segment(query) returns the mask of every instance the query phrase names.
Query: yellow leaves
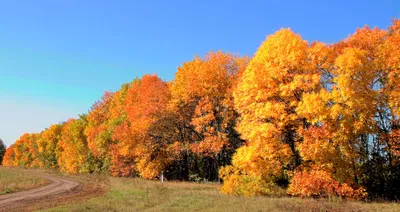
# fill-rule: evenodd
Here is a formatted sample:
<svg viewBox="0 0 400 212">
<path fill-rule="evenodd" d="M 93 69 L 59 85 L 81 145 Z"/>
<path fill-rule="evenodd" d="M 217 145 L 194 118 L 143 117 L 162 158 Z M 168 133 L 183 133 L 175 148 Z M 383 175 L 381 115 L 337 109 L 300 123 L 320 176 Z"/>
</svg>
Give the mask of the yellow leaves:
<svg viewBox="0 0 400 212">
<path fill-rule="evenodd" d="M 265 103 L 259 103 L 253 107 L 255 109 L 254 113 L 255 112 L 256 117 L 259 117 L 259 119 L 264 119 L 269 117 L 273 118 L 282 119 L 281 114 L 285 114 L 284 113 L 286 106 L 284 103 L 274 102 L 267 102 Z"/>
<path fill-rule="evenodd" d="M 388 94 L 389 104 L 395 115 L 400 116 L 400 85 L 399 87 L 400 81 L 400 47 L 399 49 L 400 43 L 400 20 L 394 20 L 392 26 L 390 27 L 389 34 L 383 45 L 381 46 L 379 54 L 381 60 L 380 61 L 383 66 L 384 70 L 384 74 L 387 74 L 388 78 L 388 84 L 386 91 Z"/>
<path fill-rule="evenodd" d="M 289 69 L 296 69 L 304 63 L 306 55 L 305 53 L 307 46 L 307 42 L 301 39 L 300 35 L 294 33 L 289 29 L 281 29 L 273 35 L 269 36 L 266 40 L 260 47 L 256 53 L 255 57 L 260 59 L 253 59 L 250 64 L 250 67 L 252 67 L 257 63 L 261 63 L 265 65 L 265 67 L 275 67 Z"/>
<path fill-rule="evenodd" d="M 308 59 L 310 60 L 309 67 L 308 69 L 312 71 L 312 70 L 316 70 L 320 69 L 328 71 L 332 68 L 332 64 L 335 58 L 333 54 L 333 50 L 327 45 L 323 43 L 319 42 L 313 42 L 308 50 Z"/>
<path fill-rule="evenodd" d="M 299 126 L 301 117 L 296 114 L 296 109 L 304 92 L 313 90 L 315 85 L 319 83 L 320 77 L 316 72 L 307 72 L 309 64 L 307 59 L 308 45 L 300 36 L 287 29 L 283 29 L 268 37 L 261 46 L 245 71 L 241 80 L 234 94 L 235 106 L 241 117 L 237 128 L 243 138 L 247 140 L 247 146 L 239 148 L 233 159 L 232 169 L 237 171 L 225 176 L 226 180 L 243 184 L 247 186 L 237 185 L 241 188 L 230 190 L 224 185 L 224 192 L 238 192 L 245 195 L 254 195 L 271 192 L 274 184 L 273 180 L 283 174 L 283 170 L 290 162 L 294 151 L 289 147 L 297 142 L 296 130 Z M 285 130 L 289 131 L 292 136 L 285 138 Z M 256 184 L 245 182 L 249 179 L 256 180 Z"/>
<path fill-rule="evenodd" d="M 396 163 L 400 154 L 398 122 L 400 111 L 400 21 L 396 20 L 388 31 L 364 27 L 343 41 L 332 45 L 316 42 L 310 44 L 289 29 L 282 29 L 267 38 L 262 44 L 252 60 L 221 52 L 210 53 L 203 58 L 197 57 L 179 67 L 173 82 L 164 82 L 155 75 L 147 75 L 126 84 L 114 93 L 106 92 L 100 101 L 95 103 L 86 118 L 72 119 L 61 125 L 54 125 L 39 134 L 24 134 L 6 153 L 4 164 L 8 166 L 55 166 L 56 159 L 62 171 L 71 172 L 91 171 L 86 166 L 99 161 L 97 165 L 111 164 L 109 169 L 114 176 L 139 176 L 150 179 L 154 178 L 164 170 L 173 170 L 180 179 L 187 179 L 189 173 L 202 174 L 205 179 L 217 180 L 216 171 L 220 165 L 227 165 L 234 151 L 232 164 L 221 168 L 220 175 L 225 182 L 221 189 L 224 193 L 249 196 L 270 194 L 277 191 L 277 183 L 290 183 L 289 194 L 305 196 L 316 196 L 337 195 L 345 197 L 357 197 L 365 193 L 362 189 L 357 189 L 365 174 L 360 169 L 377 155 L 392 165 Z"/>
<path fill-rule="evenodd" d="M 337 70 L 339 70 L 338 74 L 342 74 L 351 75 L 355 74 L 362 68 L 368 69 L 369 68 L 364 66 L 368 65 L 368 61 L 366 55 L 367 52 L 357 48 L 346 48 L 342 54 L 336 59 L 335 64 L 335 65 L 340 68 Z"/>
<path fill-rule="evenodd" d="M 310 46 L 297 35 L 286 29 L 281 30 L 270 36 L 260 47 L 244 73 L 243 77 L 234 93 L 235 107 L 241 116 L 237 129 L 247 142 L 247 146 L 240 148 L 234 158 L 230 173 L 224 175 L 227 180 L 237 182 L 245 176 L 249 178 L 253 172 L 265 177 L 269 183 L 274 183 L 270 177 L 282 174 L 282 167 L 287 166 L 295 153 L 292 148 L 298 149 L 301 158 L 306 161 L 303 168 L 310 166 L 323 167 L 326 173 L 315 172 L 322 175 L 320 180 L 332 182 L 338 180 L 354 183 L 352 178 L 356 172 L 352 163 L 359 156 L 356 148 L 360 148 L 357 138 L 361 135 L 376 132 L 375 116 L 379 102 L 386 98 L 382 86 L 386 79 L 380 80 L 386 74 L 381 69 L 380 58 L 391 58 L 387 52 L 378 54 L 382 49 L 381 45 L 386 44 L 386 49 L 395 46 L 385 41 L 387 35 L 386 31 L 365 27 L 344 41 L 333 45 L 326 45 L 316 41 Z M 335 188 L 334 192 L 339 195 L 353 192 L 348 185 L 344 184 Z M 400 97 L 392 88 L 391 103 L 393 108 L 400 108 L 396 102 Z M 400 82 L 400 77 L 390 77 L 399 75 L 389 71 L 389 82 Z M 318 193 L 324 189 L 318 185 L 315 189 Z M 225 187 L 225 192 L 238 192 L 234 189 L 230 190 Z"/>
<path fill-rule="evenodd" d="M 87 123 L 85 116 L 82 116 L 78 119 L 71 119 L 67 121 L 63 127 L 60 140 L 57 146 L 57 150 L 58 164 L 61 171 L 72 173 L 77 173 L 83 171 L 83 166 L 88 152 L 88 148 L 86 138 L 84 131 L 86 127 Z"/>
<path fill-rule="evenodd" d="M 367 52 L 369 57 L 375 57 L 380 46 L 384 41 L 385 40 L 384 38 L 388 35 L 387 31 L 376 28 L 372 29 L 367 26 L 366 26 L 362 28 L 358 28 L 355 33 L 345 40 L 344 39 L 345 47 L 352 47 L 361 49 L 366 51 Z"/>
<path fill-rule="evenodd" d="M 293 80 L 290 84 L 287 92 L 293 92 L 299 89 L 310 90 L 308 89 L 312 90 L 314 86 L 320 83 L 320 75 L 318 74 L 299 74 L 295 76 L 294 76 Z M 287 95 L 291 93 L 289 93 L 282 94 L 286 96 Z"/>
<path fill-rule="evenodd" d="M 356 149 L 356 139 L 360 134 L 371 133 L 371 126 L 375 123 L 374 119 L 378 99 L 375 82 L 380 73 L 374 69 L 375 58 L 372 57 L 376 48 L 364 35 L 368 34 L 369 28 L 358 32 L 343 44 L 335 59 L 331 59 L 332 68 L 328 70 L 332 79 L 330 87 L 304 95 L 302 101 L 297 109 L 298 113 L 306 118 L 315 126 L 307 128 L 301 131 L 304 140 L 298 147 L 301 157 L 310 163 L 306 165 L 324 169 L 324 171 L 314 169 L 309 175 L 305 173 L 298 173 L 289 188 L 289 192 L 296 195 L 315 196 L 322 196 L 328 194 L 332 194 L 355 198 L 355 191 L 346 184 L 338 184 L 334 181 L 354 183 L 355 170 L 352 162 L 358 157 Z M 372 43 L 378 43 L 377 39 Z"/>
<path fill-rule="evenodd" d="M 189 144 L 190 150 L 198 155 L 209 156 L 220 153 L 224 147 L 229 148 L 233 148 L 238 144 L 230 145 L 231 140 L 236 139 L 228 136 L 234 132 L 233 126 L 236 118 L 236 114 L 233 108 L 233 102 L 232 91 L 237 85 L 238 78 L 242 73 L 247 65 L 248 58 L 241 58 L 235 55 L 228 53 L 217 52 L 215 53 L 210 53 L 204 57 L 204 59 L 197 57 L 193 60 L 185 63 L 181 66 L 176 74 L 176 78 L 172 83 L 170 87 L 172 99 L 171 100 L 171 107 L 177 114 L 181 123 L 191 130 L 191 135 L 185 137 L 184 142 Z"/>
<path fill-rule="evenodd" d="M 209 53 L 204 60 L 198 57 L 197 57 L 192 61 L 185 63 L 179 68 L 175 75 L 176 79 L 172 82 L 171 91 L 173 98 L 175 104 L 182 102 L 187 103 L 197 96 L 209 96 L 210 98 L 223 97 L 233 84 L 234 80 L 231 76 L 235 76 L 242 73 L 246 63 L 247 58 L 239 58 L 228 53 L 217 52 L 215 53 Z"/>
<path fill-rule="evenodd" d="M 303 95 L 303 98 L 296 110 L 300 115 L 306 118 L 313 124 L 315 124 L 319 121 L 326 119 L 329 114 L 329 110 L 326 106 L 329 101 L 330 97 L 329 93 L 326 90 L 322 89 L 319 93 L 315 93 L 315 92 Z"/>
<path fill-rule="evenodd" d="M 358 104 L 353 100 L 366 100 L 370 102 L 373 102 L 375 94 L 373 90 L 373 79 L 377 77 L 377 73 L 372 69 L 371 61 L 366 56 L 366 51 L 354 48 L 348 48 L 344 50 L 344 53 L 337 58 L 335 64 L 338 67 L 336 73 L 338 76 L 334 79 L 340 92 L 343 101 L 351 105 L 349 107 L 361 107 L 362 105 Z M 364 104 L 365 102 L 360 103 Z M 366 98 L 370 97 L 370 99 Z"/>
<path fill-rule="evenodd" d="M 277 186 L 272 183 L 268 183 L 268 180 L 264 177 L 258 174 L 252 173 L 247 173 L 235 167 L 231 166 L 221 168 L 219 173 L 224 182 L 220 189 L 222 193 L 228 194 L 239 195 L 247 197 L 264 195 L 269 194 L 277 190 Z M 257 167 L 258 169 L 263 167 Z"/>
<path fill-rule="evenodd" d="M 252 142 L 244 146 L 239 148 L 232 161 L 232 166 L 238 169 L 243 173 L 250 175 L 273 176 L 280 175 L 278 174 L 282 171 L 282 167 L 288 163 L 290 159 L 292 153 L 288 145 L 280 143 L 279 141 L 271 137 L 269 139 L 265 138 L 257 141 L 257 142 L 251 139 Z"/>
<path fill-rule="evenodd" d="M 112 115 L 111 110 L 112 102 L 115 97 L 114 93 L 110 92 L 105 92 L 100 101 L 98 101 L 93 105 L 91 110 L 88 115 L 88 125 L 85 130 L 85 134 L 87 138 L 89 148 L 93 153 L 97 157 L 104 157 L 107 155 L 111 141 L 111 134 L 109 131 L 110 120 Z"/>
<path fill-rule="evenodd" d="M 302 40 L 299 35 L 294 34 L 291 30 L 283 29 L 273 35 L 268 37 L 259 49 L 246 70 L 242 80 L 234 94 L 235 98 L 235 105 L 238 111 L 243 115 L 252 111 L 257 119 L 267 119 L 269 118 L 278 119 L 277 122 L 286 122 L 287 115 L 285 111 L 289 107 L 296 107 L 298 102 L 296 93 L 312 81 L 318 81 L 318 76 L 310 75 L 312 76 L 305 75 L 304 66 L 306 63 L 307 42 Z M 290 117 L 289 120 L 295 119 Z"/>
</svg>

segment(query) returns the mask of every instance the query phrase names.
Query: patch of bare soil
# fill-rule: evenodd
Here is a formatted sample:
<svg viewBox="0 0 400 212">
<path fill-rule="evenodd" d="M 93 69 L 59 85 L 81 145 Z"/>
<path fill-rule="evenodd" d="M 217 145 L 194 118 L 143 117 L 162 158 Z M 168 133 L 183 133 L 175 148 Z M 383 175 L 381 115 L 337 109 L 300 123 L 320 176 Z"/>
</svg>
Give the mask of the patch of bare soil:
<svg viewBox="0 0 400 212">
<path fill-rule="evenodd" d="M 31 174 L 48 179 L 51 182 L 47 185 L 29 190 L 4 195 L 0 195 L 0 211 L 31 211 L 39 209 L 49 208 L 78 201 L 86 200 L 86 199 L 103 194 L 105 190 L 105 187 L 95 181 L 89 182 L 55 175 L 36 171 L 26 171 L 26 174 Z"/>
</svg>

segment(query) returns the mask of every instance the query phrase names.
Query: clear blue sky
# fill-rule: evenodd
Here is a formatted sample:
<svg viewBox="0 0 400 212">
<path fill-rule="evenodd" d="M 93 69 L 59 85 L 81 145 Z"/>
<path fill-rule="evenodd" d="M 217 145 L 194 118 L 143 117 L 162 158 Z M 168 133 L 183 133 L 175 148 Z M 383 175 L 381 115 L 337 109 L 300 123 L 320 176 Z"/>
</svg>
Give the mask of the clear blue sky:
<svg viewBox="0 0 400 212">
<path fill-rule="evenodd" d="M 8 144 L 12 144 L 23 132 L 38 132 L 51 124 L 63 121 L 80 113 L 87 112 L 92 103 L 99 98 L 104 90 L 116 90 L 120 85 L 146 73 L 156 73 L 165 80 L 171 80 L 177 67 L 183 62 L 192 59 L 194 55 L 203 55 L 209 51 L 220 50 L 252 56 L 266 36 L 283 27 L 290 27 L 308 41 L 318 40 L 328 43 L 336 42 L 354 32 L 357 27 L 368 25 L 386 29 L 394 18 L 398 18 L 400 14 L 400 1 L 370 1 L 366 0 L 324 1 L 280 1 L 276 0 L 240 1 L 217 0 L 211 1 L 130 1 L 48 0 L 44 1 L 38 0 L 24 1 L 0 1 L 0 137 Z"/>
</svg>

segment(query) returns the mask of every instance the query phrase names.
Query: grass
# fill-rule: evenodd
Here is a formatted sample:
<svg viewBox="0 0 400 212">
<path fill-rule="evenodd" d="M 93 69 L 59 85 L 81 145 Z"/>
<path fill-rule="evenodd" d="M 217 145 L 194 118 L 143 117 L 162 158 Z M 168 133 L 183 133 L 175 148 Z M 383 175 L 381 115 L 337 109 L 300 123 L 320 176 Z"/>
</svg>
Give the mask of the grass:
<svg viewBox="0 0 400 212">
<path fill-rule="evenodd" d="M 20 170 L 15 168 L 11 169 L 3 167 L 0 166 L 0 195 L 14 192 L 18 191 L 25 190 L 37 187 L 44 185 L 48 183 L 48 180 L 40 178 L 41 177 L 31 176 L 26 173 L 25 173 Z"/>
<path fill-rule="evenodd" d="M 108 190 L 105 195 L 68 205 L 58 207 L 46 210 L 47 212 L 54 211 L 216 211 L 220 212 L 227 211 L 231 212 L 236 211 L 400 211 L 400 204 L 394 203 L 369 203 L 346 201 L 338 199 L 321 200 L 284 197 L 281 198 L 269 197 L 247 198 L 223 195 L 218 192 L 218 185 L 212 184 L 202 184 L 179 182 L 167 182 L 163 184 L 159 182 L 139 179 L 117 178 L 110 177 L 107 179 Z"/>
</svg>

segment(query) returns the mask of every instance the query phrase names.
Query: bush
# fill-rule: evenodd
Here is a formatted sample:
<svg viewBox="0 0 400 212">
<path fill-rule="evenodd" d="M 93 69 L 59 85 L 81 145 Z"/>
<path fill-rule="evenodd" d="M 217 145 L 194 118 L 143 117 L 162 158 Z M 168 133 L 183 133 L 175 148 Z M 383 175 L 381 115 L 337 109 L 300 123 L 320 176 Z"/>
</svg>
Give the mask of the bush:
<svg viewBox="0 0 400 212">
<path fill-rule="evenodd" d="M 288 191 L 289 194 L 298 196 L 307 197 L 324 197 L 337 196 L 342 197 L 348 199 L 360 199 L 365 198 L 367 194 L 363 188 L 355 189 L 345 183 L 341 183 L 332 178 L 331 174 L 325 171 L 321 170 L 313 170 L 309 172 L 305 171 L 298 172 L 293 176 L 292 182 L 289 186 Z"/>
</svg>

